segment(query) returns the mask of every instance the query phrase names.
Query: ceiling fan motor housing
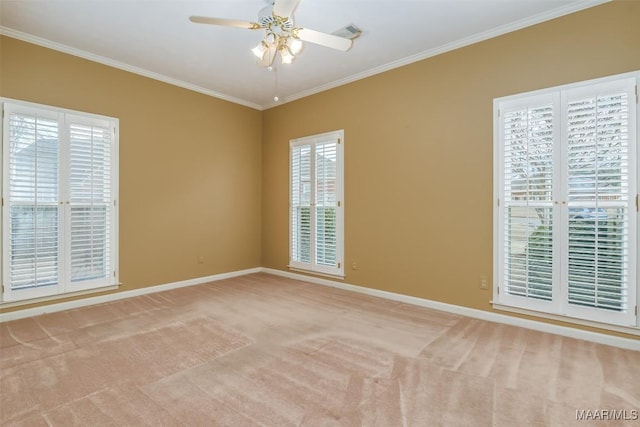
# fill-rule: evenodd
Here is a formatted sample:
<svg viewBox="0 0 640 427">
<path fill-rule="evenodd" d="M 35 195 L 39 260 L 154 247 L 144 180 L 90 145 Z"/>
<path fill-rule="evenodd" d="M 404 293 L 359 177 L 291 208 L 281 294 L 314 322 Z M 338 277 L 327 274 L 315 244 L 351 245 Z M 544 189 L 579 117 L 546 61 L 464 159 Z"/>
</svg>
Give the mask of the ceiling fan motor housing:
<svg viewBox="0 0 640 427">
<path fill-rule="evenodd" d="M 260 10 L 258 17 L 258 23 L 264 27 L 268 28 L 271 27 L 276 26 L 281 28 L 281 30 L 289 31 L 294 28 L 294 23 L 292 17 L 278 17 L 273 14 L 273 4 Z"/>
</svg>

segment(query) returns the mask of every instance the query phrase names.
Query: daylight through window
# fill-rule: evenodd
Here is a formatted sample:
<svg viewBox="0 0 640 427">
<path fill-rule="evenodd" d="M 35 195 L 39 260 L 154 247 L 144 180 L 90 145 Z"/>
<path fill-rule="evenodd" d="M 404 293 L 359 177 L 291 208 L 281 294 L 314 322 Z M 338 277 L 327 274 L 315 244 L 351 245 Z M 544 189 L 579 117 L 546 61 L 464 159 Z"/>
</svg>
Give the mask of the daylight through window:
<svg viewBox="0 0 640 427">
<path fill-rule="evenodd" d="M 343 154 L 344 138 L 342 130 L 290 141 L 290 267 L 333 275 L 343 275 L 342 257 L 343 249 Z"/>
<path fill-rule="evenodd" d="M 14 301 L 62 294 L 109 286 L 117 284 L 117 119 L 110 118 L 17 101 L 7 101 L 3 103 L 2 165 L 3 195 L 2 218 L 2 272 L 4 287 L 2 301 Z"/>
<path fill-rule="evenodd" d="M 623 326 L 637 326 L 638 283 L 637 272 L 638 234 L 637 228 L 638 150 L 637 73 L 499 99 L 495 101 L 495 125 L 497 166 L 495 179 L 496 187 L 496 300 L 499 304 Z"/>
</svg>

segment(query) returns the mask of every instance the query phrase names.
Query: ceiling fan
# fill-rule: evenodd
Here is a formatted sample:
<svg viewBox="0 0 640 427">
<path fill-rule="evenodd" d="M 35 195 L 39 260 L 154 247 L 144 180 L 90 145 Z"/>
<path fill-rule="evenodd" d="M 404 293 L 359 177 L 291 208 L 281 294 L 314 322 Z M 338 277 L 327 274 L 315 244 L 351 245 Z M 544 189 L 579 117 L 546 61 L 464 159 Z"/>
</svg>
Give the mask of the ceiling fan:
<svg viewBox="0 0 640 427">
<path fill-rule="evenodd" d="M 265 67 L 271 66 L 277 53 L 279 53 L 283 64 L 289 64 L 302 49 L 304 41 L 343 51 L 349 50 L 352 44 L 352 39 L 338 36 L 295 26 L 293 13 L 300 0 L 272 0 L 270 5 L 262 9 L 258 15 L 258 22 L 254 22 L 213 17 L 193 16 L 189 18 L 191 22 L 203 24 L 217 25 L 255 30 L 264 29 L 266 33 L 263 39 L 252 51 L 258 58 L 258 65 Z"/>
</svg>

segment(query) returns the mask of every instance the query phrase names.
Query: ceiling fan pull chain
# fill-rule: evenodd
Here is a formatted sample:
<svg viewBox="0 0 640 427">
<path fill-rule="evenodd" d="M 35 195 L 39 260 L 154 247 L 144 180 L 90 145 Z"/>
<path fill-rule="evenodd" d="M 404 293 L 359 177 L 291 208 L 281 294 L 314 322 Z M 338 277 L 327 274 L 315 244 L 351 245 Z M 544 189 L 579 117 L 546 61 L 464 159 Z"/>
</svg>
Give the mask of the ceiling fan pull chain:
<svg viewBox="0 0 640 427">
<path fill-rule="evenodd" d="M 275 95 L 273 99 L 275 102 L 279 102 L 279 98 L 278 94 L 279 88 L 278 73 L 278 69 L 277 65 L 273 67 L 273 71 L 275 74 Z"/>
</svg>

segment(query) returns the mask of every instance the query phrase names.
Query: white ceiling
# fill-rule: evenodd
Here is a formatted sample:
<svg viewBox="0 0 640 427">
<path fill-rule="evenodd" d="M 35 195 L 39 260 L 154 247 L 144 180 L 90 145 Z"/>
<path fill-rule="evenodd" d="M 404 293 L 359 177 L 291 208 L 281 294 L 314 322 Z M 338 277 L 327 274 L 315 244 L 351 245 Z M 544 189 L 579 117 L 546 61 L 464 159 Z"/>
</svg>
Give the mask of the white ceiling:
<svg viewBox="0 0 640 427">
<path fill-rule="evenodd" d="M 256 21 L 259 10 L 268 4 L 266 0 L 0 0 L 0 30 L 3 34 L 97 61 L 258 109 L 264 109 L 275 105 L 276 81 L 274 73 L 257 66 L 251 50 L 262 37 L 262 31 L 194 24 L 187 19 L 192 15 L 198 15 Z M 292 64 L 278 66 L 278 94 L 281 103 L 286 102 L 501 34 L 602 3 L 608 0 L 301 0 L 294 14 L 297 26 L 330 33 L 352 23 L 364 30 L 348 52 L 341 52 L 308 43 Z"/>
</svg>

